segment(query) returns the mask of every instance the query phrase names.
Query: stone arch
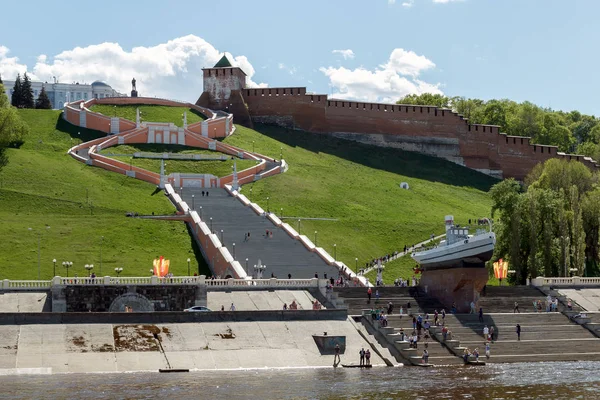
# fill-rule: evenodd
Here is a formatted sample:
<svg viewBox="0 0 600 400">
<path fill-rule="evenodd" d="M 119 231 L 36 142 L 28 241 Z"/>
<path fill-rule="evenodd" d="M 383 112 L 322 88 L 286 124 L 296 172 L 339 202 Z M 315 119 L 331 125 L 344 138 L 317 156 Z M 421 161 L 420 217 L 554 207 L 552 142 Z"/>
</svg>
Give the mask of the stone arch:
<svg viewBox="0 0 600 400">
<path fill-rule="evenodd" d="M 137 293 L 126 293 L 114 299 L 109 308 L 109 312 L 125 312 L 125 307 L 127 306 L 131 307 L 133 312 L 149 312 L 154 311 L 154 305 L 149 299 L 142 295 Z"/>
</svg>

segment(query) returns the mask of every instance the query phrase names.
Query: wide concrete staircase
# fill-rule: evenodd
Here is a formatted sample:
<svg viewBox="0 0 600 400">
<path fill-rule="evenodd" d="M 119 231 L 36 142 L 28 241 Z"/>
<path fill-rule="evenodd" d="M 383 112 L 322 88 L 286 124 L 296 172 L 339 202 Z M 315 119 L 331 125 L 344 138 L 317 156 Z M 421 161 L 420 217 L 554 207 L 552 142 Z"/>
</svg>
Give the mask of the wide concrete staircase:
<svg viewBox="0 0 600 400">
<path fill-rule="evenodd" d="M 436 299 L 426 295 L 423 291 L 416 287 L 401 287 L 389 286 L 372 288 L 372 295 L 370 303 L 368 301 L 367 292 L 367 288 L 354 287 L 346 288 L 335 288 L 334 292 L 347 308 L 349 315 L 362 315 L 363 310 L 380 307 L 386 308 L 390 301 L 394 306 L 393 313 L 397 315 L 402 305 L 405 315 L 407 312 L 407 305 L 410 301 L 412 313 L 422 313 L 427 312 L 432 313 L 434 309 L 440 311 L 444 306 Z M 378 289 L 379 293 L 379 300 L 377 300 L 375 294 Z"/>
<path fill-rule="evenodd" d="M 478 305 L 482 308 L 484 313 L 494 313 L 513 312 L 515 300 L 518 302 L 520 312 L 534 312 L 533 303 L 538 300 L 542 301 L 543 306 L 545 311 L 546 295 L 535 287 L 523 286 L 504 286 L 500 287 L 494 286 L 487 286 L 485 295 L 480 296 Z M 559 312 L 562 308 L 559 303 Z"/>
<path fill-rule="evenodd" d="M 313 278 L 316 272 L 322 279 L 326 273 L 328 277 L 338 277 L 338 271 L 336 267 L 327 265 L 317 254 L 309 251 L 297 240 L 290 237 L 282 228 L 278 228 L 266 218 L 257 214 L 238 200 L 229 195 L 225 189 L 215 188 L 208 189 L 194 188 L 184 188 L 182 196 L 189 206 L 194 208 L 198 213 L 203 221 L 221 238 L 221 230 L 223 230 L 222 241 L 237 261 L 245 268 L 248 258 L 247 273 L 252 276 L 253 268 L 260 258 L 262 264 L 267 267 L 263 274 L 266 279 L 272 274 L 280 279 L 287 278 L 290 273 L 293 278 Z M 272 238 L 267 238 L 265 234 L 267 230 L 274 232 Z M 251 240 L 244 240 L 245 236 L 249 231 Z M 209 192 L 209 196 L 202 196 L 202 191 Z M 212 260 L 207 260 L 210 265 Z M 175 188 L 179 194 L 179 188 Z M 232 244 L 235 243 L 235 251 Z"/>
<path fill-rule="evenodd" d="M 467 314 L 446 315 L 445 324 L 452 333 L 444 342 L 441 331 L 442 327 L 432 327 L 431 332 L 438 340 L 446 345 L 449 350 L 457 356 L 462 356 L 465 348 L 472 350 L 478 348 L 481 360 L 498 363 L 503 362 L 556 361 L 600 360 L 600 339 L 595 336 L 588 330 L 572 321 L 560 312 L 544 313 L 524 313 L 518 314 L 506 313 L 486 314 L 481 323 L 477 315 Z M 495 339 L 491 345 L 491 358 L 487 361 L 484 354 L 485 344 L 483 333 L 484 326 L 494 326 L 495 332 Z M 517 340 L 516 323 L 521 325 L 521 341 Z"/>
</svg>

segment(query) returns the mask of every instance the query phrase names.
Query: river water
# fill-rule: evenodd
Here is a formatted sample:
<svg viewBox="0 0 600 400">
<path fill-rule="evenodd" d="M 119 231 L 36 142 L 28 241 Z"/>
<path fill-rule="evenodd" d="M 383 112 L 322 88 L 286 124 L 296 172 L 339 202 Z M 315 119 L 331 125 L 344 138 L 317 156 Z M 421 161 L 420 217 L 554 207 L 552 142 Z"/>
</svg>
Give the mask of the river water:
<svg viewBox="0 0 600 400">
<path fill-rule="evenodd" d="M 374 368 L 370 370 L 346 369 L 301 369 L 214 371 L 171 374 L 145 373 L 103 374 L 76 374 L 25 376 L 0 376 L 0 399 L 247 399 L 417 399 L 600 399 L 600 362 L 585 362 L 579 363 L 559 362 L 553 363 L 529 363 L 488 365 L 484 367 L 428 368 L 409 367 L 389 368 Z"/>
</svg>

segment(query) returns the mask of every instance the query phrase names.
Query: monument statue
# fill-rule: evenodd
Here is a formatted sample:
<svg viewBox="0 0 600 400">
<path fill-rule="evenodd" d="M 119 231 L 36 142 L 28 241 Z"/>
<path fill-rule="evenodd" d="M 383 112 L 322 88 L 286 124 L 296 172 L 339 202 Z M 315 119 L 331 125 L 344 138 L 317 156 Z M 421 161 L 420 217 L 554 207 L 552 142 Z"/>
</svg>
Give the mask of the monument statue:
<svg viewBox="0 0 600 400">
<path fill-rule="evenodd" d="M 136 86 L 136 80 L 134 77 L 131 82 L 132 84 L 131 97 L 138 97 L 138 94 Z"/>
</svg>

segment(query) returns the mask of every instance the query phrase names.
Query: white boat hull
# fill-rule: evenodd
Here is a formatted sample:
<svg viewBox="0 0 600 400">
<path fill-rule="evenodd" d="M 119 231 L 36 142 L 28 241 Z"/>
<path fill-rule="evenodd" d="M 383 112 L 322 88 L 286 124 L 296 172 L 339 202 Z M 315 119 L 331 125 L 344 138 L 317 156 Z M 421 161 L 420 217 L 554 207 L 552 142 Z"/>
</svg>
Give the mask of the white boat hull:
<svg viewBox="0 0 600 400">
<path fill-rule="evenodd" d="M 421 267 L 424 271 L 436 269 L 441 269 L 461 267 L 484 267 L 486 262 L 490 260 L 493 254 L 495 243 L 495 234 L 492 232 L 471 237 L 462 241 L 448 245 L 442 245 L 432 249 L 413 253 L 411 256 Z"/>
</svg>

